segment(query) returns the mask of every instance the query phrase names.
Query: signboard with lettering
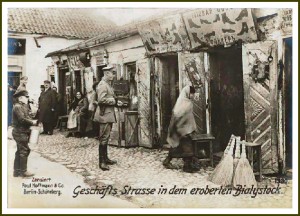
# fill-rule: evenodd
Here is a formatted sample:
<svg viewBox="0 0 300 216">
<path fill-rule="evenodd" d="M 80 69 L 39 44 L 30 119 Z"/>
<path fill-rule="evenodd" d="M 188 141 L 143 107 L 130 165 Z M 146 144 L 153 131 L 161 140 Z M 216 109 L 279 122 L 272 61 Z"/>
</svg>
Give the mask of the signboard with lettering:
<svg viewBox="0 0 300 216">
<path fill-rule="evenodd" d="M 91 55 L 93 58 L 95 65 L 100 66 L 106 65 L 107 63 L 107 52 L 103 49 L 99 50 L 91 50 Z"/>
<path fill-rule="evenodd" d="M 212 47 L 222 45 L 229 45 L 239 40 L 246 42 L 251 42 L 257 40 L 257 36 L 251 11 L 251 9 L 231 9 L 229 8 L 225 9 L 210 8 L 206 9 L 202 9 L 196 10 L 182 14 L 191 43 L 192 49 L 201 46 L 208 46 Z"/>
<path fill-rule="evenodd" d="M 25 55 L 26 47 L 26 39 L 9 38 L 8 39 L 8 55 Z"/>
<path fill-rule="evenodd" d="M 169 16 L 163 18 L 159 20 L 154 20 L 150 22 L 139 25 L 138 28 L 139 33 L 141 36 L 144 44 L 148 53 L 151 54 L 158 53 L 175 52 L 183 50 L 188 50 L 190 47 L 190 42 L 184 26 L 183 20 L 180 14 Z"/>
<path fill-rule="evenodd" d="M 292 33 L 292 29 L 293 25 L 292 26 L 293 18 L 292 20 L 293 16 L 292 17 L 293 13 L 293 10 L 289 8 L 284 8 L 286 9 L 281 9 L 279 14 L 281 15 L 279 16 L 281 21 L 280 22 L 280 28 L 283 33 Z"/>
<path fill-rule="evenodd" d="M 79 69 L 85 66 L 83 64 L 80 60 L 80 59 L 79 55 L 74 55 L 72 56 L 68 56 L 69 67 L 73 69 Z"/>
</svg>

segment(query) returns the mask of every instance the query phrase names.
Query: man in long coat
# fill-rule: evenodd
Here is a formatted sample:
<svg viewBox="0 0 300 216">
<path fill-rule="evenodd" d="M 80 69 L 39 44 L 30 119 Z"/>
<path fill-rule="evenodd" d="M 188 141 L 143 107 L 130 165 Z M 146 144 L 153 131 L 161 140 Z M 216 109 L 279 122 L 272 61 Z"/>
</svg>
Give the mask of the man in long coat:
<svg viewBox="0 0 300 216">
<path fill-rule="evenodd" d="M 95 102 L 98 106 L 95 113 L 94 121 L 99 122 L 99 167 L 104 171 L 109 169 L 108 165 L 112 165 L 116 163 L 116 161 L 110 160 L 107 155 L 107 148 L 113 123 L 115 123 L 116 119 L 114 107 L 117 106 L 122 106 L 122 102 L 117 100 L 115 97 L 114 91 L 111 85 L 111 83 L 114 78 L 116 74 L 115 70 L 112 66 L 108 66 L 103 69 L 104 73 L 104 77 L 102 79 L 99 83 L 96 89 L 97 95 L 97 101 Z"/>
<path fill-rule="evenodd" d="M 39 110 L 39 123 L 40 121 L 43 125 L 44 132 L 43 130 L 42 134 L 44 134 L 53 135 L 53 123 L 55 116 L 56 101 L 57 101 L 55 93 L 50 86 L 50 81 L 46 80 L 44 81 L 45 91 L 41 93 L 40 99 Z"/>
</svg>

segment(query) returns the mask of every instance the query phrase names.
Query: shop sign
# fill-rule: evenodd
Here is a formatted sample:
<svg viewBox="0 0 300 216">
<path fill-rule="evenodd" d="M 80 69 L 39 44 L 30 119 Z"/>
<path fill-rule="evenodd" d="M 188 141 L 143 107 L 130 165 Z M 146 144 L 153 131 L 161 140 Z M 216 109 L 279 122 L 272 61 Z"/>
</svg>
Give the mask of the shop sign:
<svg viewBox="0 0 300 216">
<path fill-rule="evenodd" d="M 104 50 L 93 50 L 92 52 L 91 50 L 91 55 L 94 59 L 95 60 L 95 64 L 98 66 L 102 66 L 107 64 L 107 52 Z"/>
<path fill-rule="evenodd" d="M 26 39 L 20 39 L 12 38 L 8 38 L 8 55 L 25 55 Z"/>
<path fill-rule="evenodd" d="M 279 14 L 281 15 L 279 16 L 281 21 L 280 22 L 280 29 L 285 33 L 292 33 L 292 29 L 293 25 L 292 26 L 293 19 L 293 15 L 292 17 L 293 10 L 291 9 L 285 8 L 287 9 L 281 9 Z"/>
<path fill-rule="evenodd" d="M 103 55 L 97 55 L 99 56 L 94 56 L 96 63 L 97 66 L 102 66 L 106 64 L 106 63 L 105 59 Z"/>
<path fill-rule="evenodd" d="M 74 69 L 78 69 L 84 67 L 83 63 L 80 61 L 80 59 L 79 55 L 75 55 L 73 56 L 68 56 L 68 59 L 70 68 Z"/>
<path fill-rule="evenodd" d="M 203 46 L 210 46 L 212 47 L 222 45 L 229 45 L 241 39 L 244 42 L 251 42 L 257 40 L 257 36 L 251 11 L 251 9 L 220 9 L 214 8 L 216 9 L 201 9 L 189 12 L 183 14 L 183 18 L 186 25 L 187 32 L 188 32 L 191 43 L 192 48 Z"/>
<path fill-rule="evenodd" d="M 190 47 L 190 42 L 188 38 L 182 18 L 180 14 L 165 17 L 159 20 L 154 20 L 150 22 L 143 24 L 139 25 L 138 28 L 139 34 L 140 34 L 147 51 L 150 54 L 171 52 L 175 52 L 183 50 L 188 50 Z"/>
</svg>

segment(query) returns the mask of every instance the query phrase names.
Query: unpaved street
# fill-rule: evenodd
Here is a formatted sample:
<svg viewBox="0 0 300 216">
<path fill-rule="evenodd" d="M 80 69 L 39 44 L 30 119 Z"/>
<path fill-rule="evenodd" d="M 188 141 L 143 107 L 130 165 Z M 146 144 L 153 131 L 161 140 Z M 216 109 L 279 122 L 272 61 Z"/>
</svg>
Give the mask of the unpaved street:
<svg viewBox="0 0 300 216">
<path fill-rule="evenodd" d="M 68 207 L 66 206 L 78 207 L 82 206 L 87 207 L 144 207 L 148 208 L 155 207 L 180 207 L 203 208 L 218 208 L 222 207 L 229 208 L 267 208 L 271 207 L 282 208 L 287 208 L 292 206 L 292 181 L 289 181 L 287 185 L 284 184 L 280 185 L 281 194 L 271 195 L 257 195 L 254 199 L 247 195 L 233 196 L 234 190 L 231 194 L 219 195 L 198 195 L 188 193 L 194 188 L 218 188 L 219 186 L 207 181 L 207 177 L 212 171 L 212 167 L 205 167 L 198 172 L 193 174 L 181 172 L 182 163 L 180 159 L 172 162 L 179 168 L 176 170 L 170 170 L 166 169 L 162 166 L 162 162 L 168 152 L 159 150 L 140 148 L 132 148 L 128 149 L 109 146 L 109 156 L 118 161 L 118 165 L 110 166 L 110 171 L 104 172 L 98 168 L 98 149 L 97 140 L 93 139 L 73 138 L 65 138 L 64 133 L 56 131 L 53 136 L 40 136 L 39 144 L 36 146 L 31 146 L 33 150 L 29 158 L 29 169 L 36 173 L 36 177 L 51 177 L 53 182 L 57 181 L 63 183 L 66 187 L 63 189 L 62 196 L 50 195 L 43 195 L 47 199 L 41 199 L 41 196 L 33 195 L 22 195 L 22 191 L 21 186 L 22 182 L 30 182 L 30 179 L 24 180 L 17 178 L 13 178 L 13 184 L 10 184 L 9 190 L 16 195 L 10 197 L 21 197 L 19 201 L 9 201 L 15 206 L 23 206 L 28 204 L 22 200 L 25 197 L 31 197 L 30 202 L 32 207 L 38 203 L 42 207 Z M 85 188 L 98 188 L 110 186 L 117 189 L 119 193 L 115 196 L 106 196 L 102 199 L 94 195 L 80 195 L 76 198 L 72 198 L 74 189 L 78 184 Z M 176 188 L 187 189 L 185 193 L 177 194 L 158 194 L 142 195 L 137 191 L 131 191 L 126 195 L 121 193 L 126 185 L 132 188 L 154 188 L 158 191 L 161 188 L 167 188 L 169 192 L 176 184 Z M 263 182 L 259 184 L 260 187 L 267 185 L 271 187 L 277 187 L 272 178 L 266 178 Z M 9 147 L 10 163 L 9 170 L 12 170 L 12 160 L 15 148 Z M 14 146 L 14 141 L 9 140 L 8 146 Z M 9 172 L 9 178 L 13 177 Z M 36 203 L 31 201 L 36 199 Z M 48 202 L 48 198 L 52 201 Z"/>
</svg>

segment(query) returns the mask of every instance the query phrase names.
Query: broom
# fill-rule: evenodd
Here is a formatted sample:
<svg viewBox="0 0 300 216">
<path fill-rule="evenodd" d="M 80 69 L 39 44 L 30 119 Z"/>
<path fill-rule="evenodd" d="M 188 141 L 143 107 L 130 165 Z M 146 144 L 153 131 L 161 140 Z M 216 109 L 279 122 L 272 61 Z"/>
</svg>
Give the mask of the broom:
<svg viewBox="0 0 300 216">
<path fill-rule="evenodd" d="M 233 176 L 235 176 L 236 167 L 237 167 L 240 157 L 241 157 L 240 152 L 240 146 L 241 140 L 240 142 L 241 138 L 239 137 L 237 137 L 236 140 L 236 145 L 234 157 L 233 164 Z M 232 180 L 233 182 L 233 179 Z"/>
<path fill-rule="evenodd" d="M 230 185 L 232 184 L 233 168 L 233 150 L 235 143 L 235 137 L 232 135 L 230 139 L 229 145 L 226 149 L 224 153 L 224 157 L 223 158 L 217 166 L 209 178 L 210 181 L 216 184 L 224 186 Z M 229 151 L 228 149 L 229 147 Z"/>
<path fill-rule="evenodd" d="M 218 171 L 219 168 L 219 164 L 221 164 L 224 158 L 227 154 L 229 151 L 231 144 L 232 140 L 236 137 L 233 135 L 232 134 L 225 150 L 223 155 L 219 163 L 211 174 L 209 175 L 208 180 L 211 181 L 212 181 L 219 172 Z"/>
<path fill-rule="evenodd" d="M 241 185 L 242 187 L 251 188 L 252 186 L 257 187 L 257 183 L 251 166 L 249 163 L 248 159 L 246 158 L 246 154 L 245 141 L 242 141 L 242 152 L 241 157 L 235 171 L 235 174 L 233 180 L 233 186 L 236 187 L 238 186 L 236 185 Z"/>
<path fill-rule="evenodd" d="M 231 136 L 227 145 L 226 150 L 225 148 L 224 153 L 220 161 L 212 173 L 208 176 L 208 180 L 211 181 L 215 181 L 213 180 L 218 177 L 215 177 L 218 175 L 220 167 L 219 165 L 221 164 L 225 156 L 228 154 L 232 140 L 236 138 L 235 137 L 232 133 Z"/>
</svg>

